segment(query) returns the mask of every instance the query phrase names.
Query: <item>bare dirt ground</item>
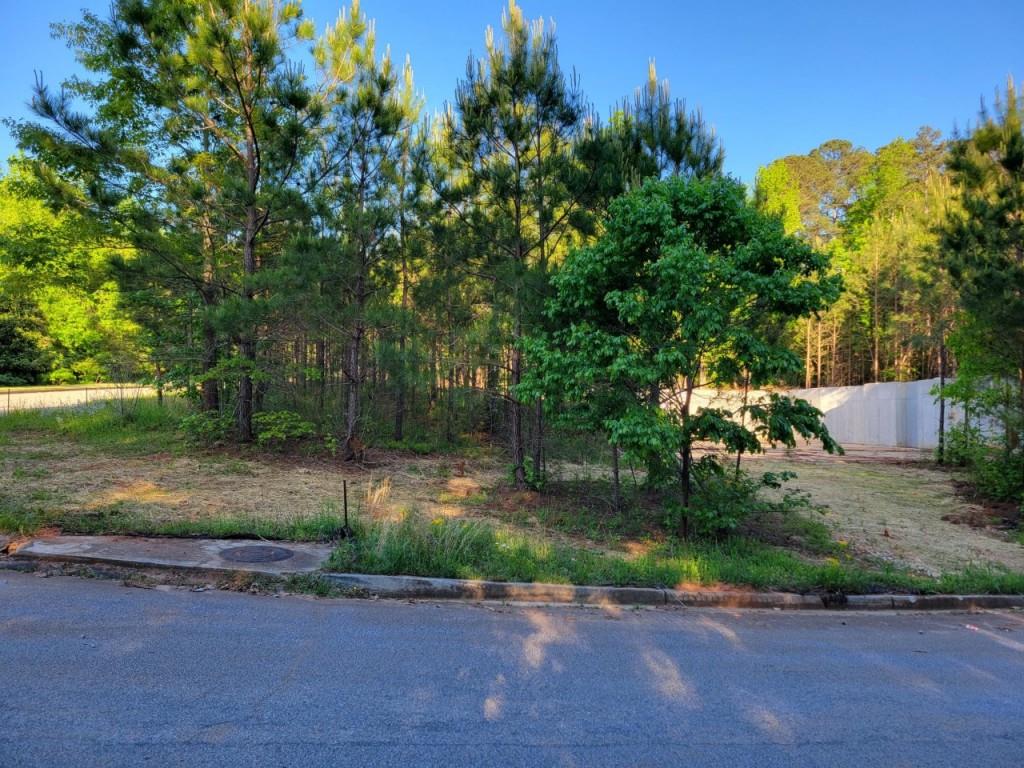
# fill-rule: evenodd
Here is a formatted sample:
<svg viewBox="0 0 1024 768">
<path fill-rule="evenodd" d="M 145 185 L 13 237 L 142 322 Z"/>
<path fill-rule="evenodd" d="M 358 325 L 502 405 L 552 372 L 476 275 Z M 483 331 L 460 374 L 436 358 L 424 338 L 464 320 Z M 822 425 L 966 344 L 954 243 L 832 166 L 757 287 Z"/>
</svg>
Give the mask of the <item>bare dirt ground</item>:
<svg viewBox="0 0 1024 768">
<path fill-rule="evenodd" d="M 258 459 L 217 455 L 177 456 L 166 454 L 121 457 L 40 435 L 18 435 L 0 449 L 0 500 L 83 514 L 117 510 L 158 521 L 176 519 L 198 520 L 226 515 L 290 520 L 315 515 L 329 505 L 340 511 L 342 480 L 348 479 L 351 511 L 374 518 L 393 518 L 409 508 L 434 517 L 489 517 L 503 521 L 510 495 L 492 492 L 504 479 L 505 462 L 496 455 L 481 454 L 478 458 L 374 454 L 374 466 L 355 468 L 335 462 L 281 458 Z M 744 459 L 748 471 L 795 471 L 799 476 L 788 485 L 808 493 L 823 510 L 822 519 L 854 555 L 881 559 L 932 575 L 973 565 L 995 564 L 1024 572 L 1024 547 L 988 521 L 987 511 L 956 495 L 957 474 L 936 468 L 919 452 L 900 450 L 879 451 L 851 445 L 844 457 L 831 457 L 811 448 Z M 596 464 L 581 469 L 577 464 L 557 468 L 564 477 L 604 474 Z"/>
</svg>

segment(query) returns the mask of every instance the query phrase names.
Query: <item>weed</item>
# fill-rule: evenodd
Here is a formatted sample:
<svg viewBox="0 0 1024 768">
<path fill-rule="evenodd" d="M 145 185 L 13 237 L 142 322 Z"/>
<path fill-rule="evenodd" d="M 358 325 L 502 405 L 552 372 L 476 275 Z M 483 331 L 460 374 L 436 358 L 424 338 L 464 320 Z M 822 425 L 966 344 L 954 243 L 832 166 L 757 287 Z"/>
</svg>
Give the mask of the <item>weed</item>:
<svg viewBox="0 0 1024 768">
<path fill-rule="evenodd" d="M 314 595 L 318 597 L 330 597 L 347 596 L 343 591 L 328 580 L 317 574 L 295 574 L 286 578 L 283 586 L 286 591 L 297 593 Z"/>
<path fill-rule="evenodd" d="M 809 562 L 783 550 L 738 535 L 718 541 L 678 541 L 652 542 L 646 553 L 632 557 L 589 550 L 515 532 L 478 521 L 465 521 L 437 518 L 430 521 L 409 510 L 397 521 L 354 522 L 355 538 L 343 541 L 333 554 L 328 567 L 341 571 L 515 581 L 657 587 L 688 585 L 738 584 L 760 589 L 864 593 L 886 590 L 910 592 L 955 592 L 1024 593 L 1024 574 L 996 569 L 970 569 L 936 579 L 916 576 L 886 564 L 872 569 L 832 558 L 824 563 Z"/>
<path fill-rule="evenodd" d="M 42 479 L 48 476 L 49 472 L 42 468 L 33 468 L 29 469 L 22 467 L 16 467 L 11 474 L 14 479 Z"/>
</svg>

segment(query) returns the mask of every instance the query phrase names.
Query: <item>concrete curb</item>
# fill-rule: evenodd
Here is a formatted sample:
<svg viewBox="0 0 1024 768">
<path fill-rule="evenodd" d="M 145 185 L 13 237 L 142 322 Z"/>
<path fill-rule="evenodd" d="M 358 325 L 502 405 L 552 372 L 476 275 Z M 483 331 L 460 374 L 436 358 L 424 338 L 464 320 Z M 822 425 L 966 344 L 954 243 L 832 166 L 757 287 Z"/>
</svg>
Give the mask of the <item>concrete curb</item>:
<svg viewBox="0 0 1024 768">
<path fill-rule="evenodd" d="M 27 572 L 33 571 L 37 567 L 35 563 L 28 561 L 7 560 L 0 560 L 0 571 L 6 571 L 4 570 Z"/>
<path fill-rule="evenodd" d="M 846 608 L 854 610 L 955 610 L 1024 608 L 1024 595 L 985 595 L 852 595 L 846 597 Z"/>
<path fill-rule="evenodd" d="M 339 573 L 324 573 L 319 577 L 344 590 L 358 591 L 381 597 L 474 600 L 492 600 L 534 602 L 609 604 L 666 605 L 665 590 L 645 588 L 592 587 L 550 584 L 485 581 L 439 578 Z"/>
<path fill-rule="evenodd" d="M 112 565 L 131 568 L 165 568 L 224 575 L 261 574 L 279 578 L 299 571 L 353 594 L 403 599 L 427 599 L 607 605 L 634 605 L 787 610 L 929 610 L 1024 609 L 1024 595 L 822 595 L 730 590 L 681 590 L 631 587 L 587 586 L 344 573 L 325 573 L 315 569 L 328 555 L 324 551 L 300 568 L 286 566 L 228 563 L 216 556 L 222 550 L 240 546 L 239 540 L 156 540 L 134 537 L 57 537 L 32 541 L 0 561 L 0 570 L 32 570 L 39 561 L 56 561 Z M 161 553 L 170 544 L 186 549 L 181 552 Z M 134 550 L 151 545 L 158 548 L 156 552 Z M 298 549 L 300 545 L 289 543 L 289 548 Z M 133 551 L 121 551 L 130 544 Z"/>
<path fill-rule="evenodd" d="M 695 591 L 626 587 L 587 587 L 564 585 L 346 573 L 324 573 L 319 576 L 340 589 L 386 598 L 415 599 L 487 600 L 604 605 L 676 605 L 690 607 L 799 610 L 955 610 L 1024 608 L 1024 595 L 882 595 L 826 596 L 771 592 Z"/>
</svg>

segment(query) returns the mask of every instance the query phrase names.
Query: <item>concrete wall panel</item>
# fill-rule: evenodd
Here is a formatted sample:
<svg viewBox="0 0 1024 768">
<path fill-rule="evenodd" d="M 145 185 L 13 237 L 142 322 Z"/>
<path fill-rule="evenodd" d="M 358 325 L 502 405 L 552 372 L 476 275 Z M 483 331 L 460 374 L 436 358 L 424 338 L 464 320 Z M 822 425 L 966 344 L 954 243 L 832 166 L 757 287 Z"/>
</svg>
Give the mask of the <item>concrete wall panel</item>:
<svg viewBox="0 0 1024 768">
<path fill-rule="evenodd" d="M 938 439 L 939 405 L 931 390 L 938 385 L 938 378 L 920 381 L 868 384 L 860 386 L 834 387 L 788 390 L 785 394 L 805 399 L 823 412 L 830 432 L 838 442 L 895 447 L 906 447 L 928 449 L 936 447 Z M 693 397 L 696 408 L 711 406 L 736 410 L 743 400 L 739 392 L 718 392 L 714 390 L 698 390 Z M 962 413 L 946 404 L 946 428 L 960 421 Z M 766 397 L 768 392 L 754 391 L 749 394 L 750 403 Z"/>
</svg>

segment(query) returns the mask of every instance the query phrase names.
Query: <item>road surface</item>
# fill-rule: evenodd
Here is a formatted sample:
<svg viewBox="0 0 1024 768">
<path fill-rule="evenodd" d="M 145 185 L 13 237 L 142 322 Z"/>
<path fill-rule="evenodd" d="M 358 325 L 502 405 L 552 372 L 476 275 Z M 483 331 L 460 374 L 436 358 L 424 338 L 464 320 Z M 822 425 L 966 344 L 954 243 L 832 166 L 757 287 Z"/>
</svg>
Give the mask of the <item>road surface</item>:
<svg viewBox="0 0 1024 768">
<path fill-rule="evenodd" d="M 712 766 L 987 766 L 1020 766 L 1024 757 L 1024 615 L 787 613 L 511 607 L 255 596 L 230 593 L 131 589 L 112 582 L 0 572 L 0 765 L 14 766 Z"/>
<path fill-rule="evenodd" d="M 93 386 L 59 387 L 50 388 L 40 387 L 16 388 L 0 388 L 0 414 L 25 410 L 45 409 L 83 405 L 91 403 L 118 399 L 122 397 L 131 400 L 141 397 L 151 397 L 156 395 L 155 388 L 132 385 L 91 385 Z"/>
</svg>

